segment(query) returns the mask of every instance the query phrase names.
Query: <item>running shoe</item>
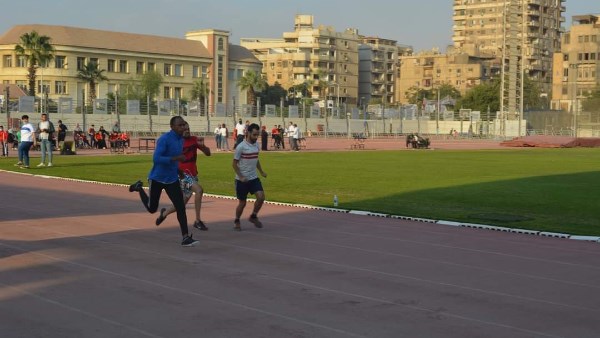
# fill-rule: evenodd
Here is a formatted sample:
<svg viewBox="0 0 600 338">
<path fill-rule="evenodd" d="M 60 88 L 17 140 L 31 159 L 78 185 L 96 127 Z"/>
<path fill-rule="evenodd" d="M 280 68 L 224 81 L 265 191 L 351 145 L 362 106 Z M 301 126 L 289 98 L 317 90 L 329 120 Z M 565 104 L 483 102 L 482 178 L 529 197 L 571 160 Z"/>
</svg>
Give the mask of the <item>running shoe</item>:
<svg viewBox="0 0 600 338">
<path fill-rule="evenodd" d="M 241 224 L 239 219 L 235 219 L 237 220 L 234 220 L 234 231 L 239 231 L 243 230 L 241 228 Z"/>
<path fill-rule="evenodd" d="M 163 214 L 166 212 L 166 208 L 162 208 L 160 211 L 159 217 L 156 219 L 156 223 L 155 221 L 156 226 L 159 226 L 166 218 L 167 217 Z"/>
<path fill-rule="evenodd" d="M 185 235 L 182 240 L 181 245 L 184 246 L 188 247 L 193 246 L 199 242 L 198 240 L 194 240 L 192 237 L 192 235 Z"/>
<path fill-rule="evenodd" d="M 131 185 L 130 184 L 129 190 L 130 192 L 139 191 L 143 188 L 143 184 L 142 182 L 138 180 L 138 181 Z"/>
<path fill-rule="evenodd" d="M 250 222 L 254 224 L 256 228 L 262 228 L 263 226 L 261 222 L 260 221 L 257 216 L 250 216 L 249 219 Z"/>
<path fill-rule="evenodd" d="M 208 229 L 205 224 L 201 221 L 200 220 L 196 220 L 193 225 L 196 228 L 203 231 L 207 231 Z"/>
</svg>

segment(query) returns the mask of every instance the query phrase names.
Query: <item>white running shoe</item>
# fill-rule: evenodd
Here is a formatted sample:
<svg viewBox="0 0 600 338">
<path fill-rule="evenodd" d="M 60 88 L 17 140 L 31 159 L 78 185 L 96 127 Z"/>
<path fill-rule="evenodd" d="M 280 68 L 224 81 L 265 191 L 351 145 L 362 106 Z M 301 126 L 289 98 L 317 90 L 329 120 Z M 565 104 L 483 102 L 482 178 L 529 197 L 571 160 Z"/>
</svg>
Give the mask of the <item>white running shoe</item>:
<svg viewBox="0 0 600 338">
<path fill-rule="evenodd" d="M 43 163 L 38 164 L 37 167 L 42 167 L 46 165 L 42 162 Z"/>
<path fill-rule="evenodd" d="M 50 161 L 47 165 L 48 167 L 52 167 L 53 165 Z"/>
</svg>

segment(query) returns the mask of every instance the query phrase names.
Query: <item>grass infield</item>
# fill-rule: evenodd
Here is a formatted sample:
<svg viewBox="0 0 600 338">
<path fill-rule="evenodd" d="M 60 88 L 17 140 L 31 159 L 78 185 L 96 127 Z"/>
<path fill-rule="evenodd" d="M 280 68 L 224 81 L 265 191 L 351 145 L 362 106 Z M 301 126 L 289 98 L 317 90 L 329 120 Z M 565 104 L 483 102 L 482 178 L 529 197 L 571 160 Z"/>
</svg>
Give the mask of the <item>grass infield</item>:
<svg viewBox="0 0 600 338">
<path fill-rule="evenodd" d="M 332 207 L 334 194 L 339 197 L 339 208 L 361 210 L 399 215 L 494 225 L 584 235 L 600 236 L 600 170 L 600 149 L 508 149 L 504 150 L 458 151 L 453 150 L 416 151 L 306 152 L 261 153 L 261 164 L 269 176 L 262 180 L 268 200 Z M 107 156 L 55 156 L 54 167 L 35 168 L 40 159 L 32 157 L 30 173 L 127 184 L 146 177 L 151 165 L 151 155 L 111 155 Z M 207 193 L 234 196 L 232 161 L 232 153 L 214 153 L 211 158 L 199 155 L 200 180 Z M 1 170 L 26 171 L 13 166 L 14 162 L 4 158 L 0 163 Z"/>
</svg>

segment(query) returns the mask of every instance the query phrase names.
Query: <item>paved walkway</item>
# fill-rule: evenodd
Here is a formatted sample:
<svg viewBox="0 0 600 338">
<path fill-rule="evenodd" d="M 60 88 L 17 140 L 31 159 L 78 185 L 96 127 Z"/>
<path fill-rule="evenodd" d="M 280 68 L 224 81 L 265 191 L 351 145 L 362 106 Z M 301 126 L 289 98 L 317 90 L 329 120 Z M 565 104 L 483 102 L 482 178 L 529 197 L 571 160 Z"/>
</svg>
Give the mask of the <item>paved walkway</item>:
<svg viewBox="0 0 600 338">
<path fill-rule="evenodd" d="M 155 215 L 146 214 L 136 195 L 123 187 L 61 180 L 37 176 L 0 172 L 0 325 L 2 337 L 416 337 L 598 337 L 600 325 L 600 244 L 454 227 L 266 204 L 262 218 L 265 228 L 258 230 L 243 222 L 244 232 L 231 231 L 234 200 L 206 198 L 202 216 L 211 230 L 194 234 L 201 242 L 194 248 L 179 247 L 179 231 L 175 217 L 170 217 L 159 227 L 154 226 Z"/>
</svg>

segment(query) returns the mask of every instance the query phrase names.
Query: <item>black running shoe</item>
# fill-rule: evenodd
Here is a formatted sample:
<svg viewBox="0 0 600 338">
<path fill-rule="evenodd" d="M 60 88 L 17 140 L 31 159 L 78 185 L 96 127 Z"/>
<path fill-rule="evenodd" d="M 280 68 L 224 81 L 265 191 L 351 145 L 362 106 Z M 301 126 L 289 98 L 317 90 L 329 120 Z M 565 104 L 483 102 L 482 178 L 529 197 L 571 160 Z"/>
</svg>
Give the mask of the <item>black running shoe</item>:
<svg viewBox="0 0 600 338">
<path fill-rule="evenodd" d="M 167 217 L 163 214 L 166 212 L 166 208 L 162 208 L 160 211 L 159 217 L 156 219 L 156 223 L 155 221 L 156 226 L 159 226 L 166 218 Z"/>
<path fill-rule="evenodd" d="M 129 186 L 129 190 L 130 192 L 139 191 L 143 188 L 143 184 L 141 180 L 140 182 L 139 180 L 133 184 Z"/>
<path fill-rule="evenodd" d="M 250 222 L 254 224 L 256 228 L 262 228 L 263 226 L 261 222 L 260 221 L 257 216 L 250 216 L 249 219 Z"/>
<path fill-rule="evenodd" d="M 194 224 L 192 225 L 196 228 L 203 231 L 207 231 L 208 229 L 205 224 L 201 221 L 200 220 L 196 220 Z"/>
<path fill-rule="evenodd" d="M 184 237 L 183 238 L 181 244 L 183 246 L 189 247 L 194 245 L 200 241 L 198 241 L 193 239 L 192 236 L 193 235 L 188 235 Z"/>
</svg>

